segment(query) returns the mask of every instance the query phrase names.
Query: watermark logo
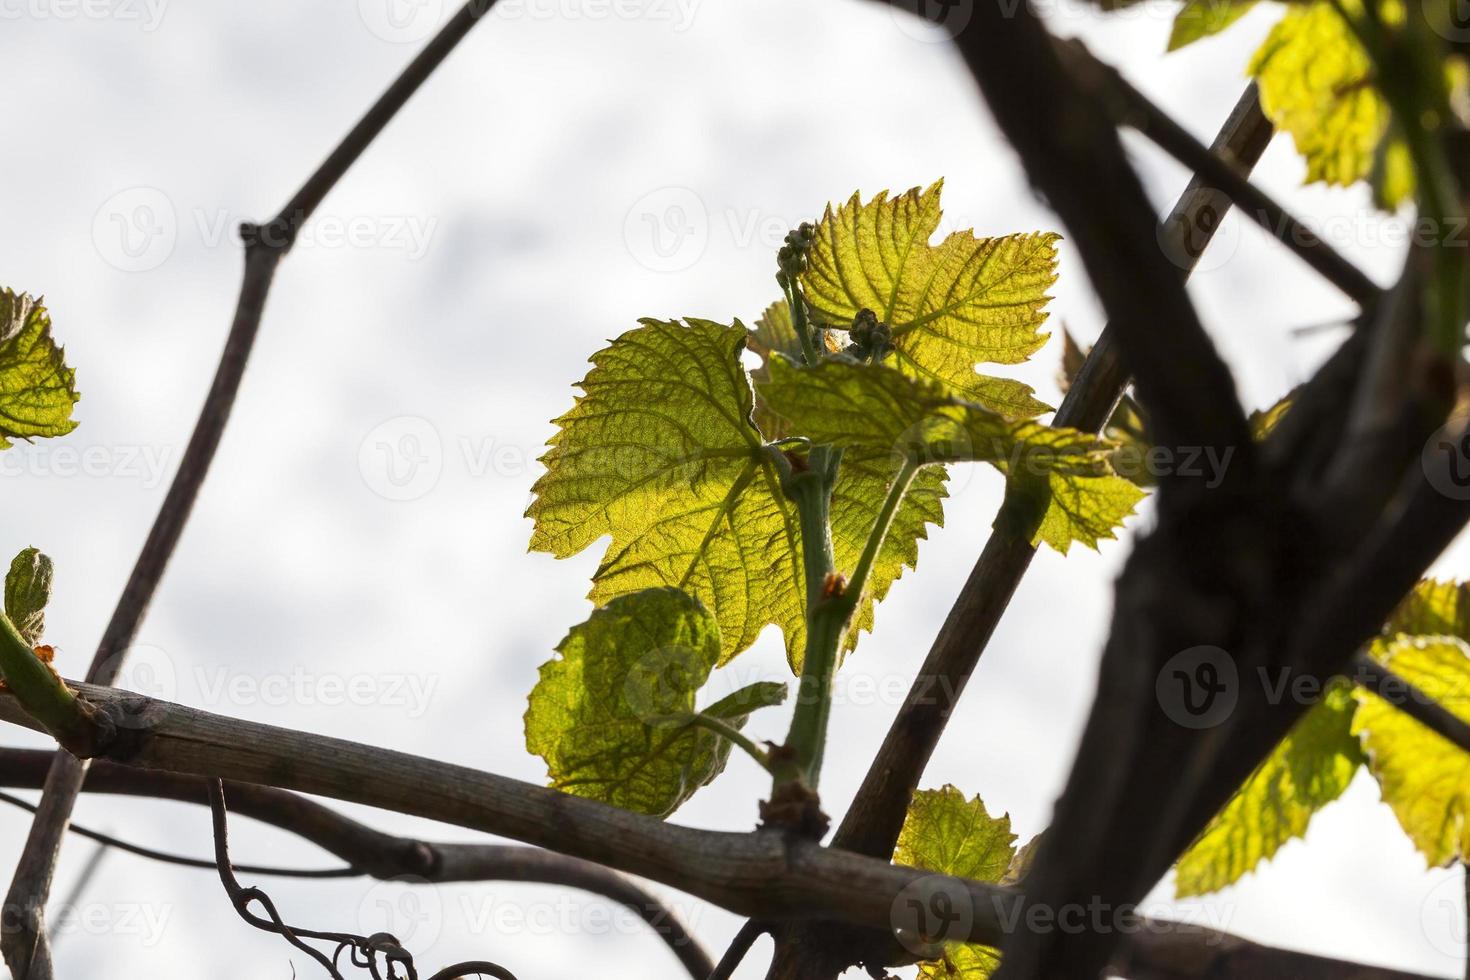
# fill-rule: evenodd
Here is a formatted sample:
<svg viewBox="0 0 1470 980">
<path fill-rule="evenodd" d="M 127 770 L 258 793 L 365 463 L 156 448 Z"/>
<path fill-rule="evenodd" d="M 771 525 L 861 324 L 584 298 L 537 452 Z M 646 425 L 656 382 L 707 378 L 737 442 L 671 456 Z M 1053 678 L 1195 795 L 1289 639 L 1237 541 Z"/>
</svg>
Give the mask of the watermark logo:
<svg viewBox="0 0 1470 980">
<path fill-rule="evenodd" d="M 382 40 L 392 43 L 416 43 L 424 40 L 432 34 L 442 19 L 444 8 L 444 0 L 358 0 L 359 16 L 369 31 Z"/>
<path fill-rule="evenodd" d="M 1438 873 L 1441 880 L 1429 891 L 1421 905 L 1421 927 L 1426 938 L 1435 949 L 1462 962 L 1470 953 L 1470 930 L 1467 930 L 1466 899 L 1463 872 Z"/>
<path fill-rule="evenodd" d="M 651 271 L 667 273 L 688 270 L 703 256 L 709 242 L 709 216 L 703 201 L 694 191 L 684 187 L 665 187 L 646 194 L 633 204 L 625 217 L 624 236 L 626 246 L 635 260 Z"/>
<path fill-rule="evenodd" d="M 1156 238 L 1160 249 L 1169 261 L 1180 269 L 1207 273 L 1226 265 L 1235 254 L 1240 235 L 1238 219 L 1232 214 L 1229 200 L 1217 190 L 1207 187 L 1197 187 L 1189 190 L 1176 210 L 1156 227 Z"/>
<path fill-rule="evenodd" d="M 1186 649 L 1169 659 L 1156 678 L 1156 696 L 1166 716 L 1177 724 L 1190 729 L 1205 729 L 1221 724 L 1233 713 L 1239 697 L 1239 676 L 1234 660 L 1225 650 L 1212 646 L 1204 645 Z"/>
<path fill-rule="evenodd" d="M 1435 32 L 1445 39 L 1452 42 L 1461 42 L 1470 41 L 1470 0 L 1451 0 L 1447 3 L 1443 0 L 1422 0 L 1421 9 L 1427 22 Z"/>
<path fill-rule="evenodd" d="M 79 20 L 108 21 L 139 25 L 142 32 L 151 33 L 161 24 L 169 0 L 0 0 L 0 20 L 50 20 L 68 22 Z"/>
<path fill-rule="evenodd" d="M 428 420 L 415 416 L 400 416 L 383 422 L 366 435 L 359 447 L 359 469 L 364 482 L 373 492 L 387 500 L 401 502 L 416 500 L 428 494 L 437 486 L 443 471 L 443 447 L 439 432 Z"/>
<path fill-rule="evenodd" d="M 1427 480 L 1438 492 L 1451 499 L 1462 501 L 1470 500 L 1470 416 L 1454 415 L 1426 441 L 1421 454 L 1421 463 Z"/>
<path fill-rule="evenodd" d="M 927 43 L 949 42 L 968 26 L 974 14 L 974 0 L 895 0 L 890 6 L 891 14 L 896 25 L 902 33 L 915 40 Z"/>
<path fill-rule="evenodd" d="M 974 911 L 969 891 L 958 879 L 943 875 L 926 875 L 906 885 L 895 899 L 890 909 L 890 924 L 894 935 L 905 948 L 916 956 L 931 959 L 939 955 L 945 942 L 962 940 L 968 936 L 973 925 Z"/>
<path fill-rule="evenodd" d="M 395 938 L 404 949 L 411 949 L 417 955 L 431 949 L 439 938 L 443 919 L 442 901 L 437 891 L 425 886 L 429 883 L 417 877 L 406 876 L 378 882 L 366 894 L 358 907 L 358 932 L 367 936 L 385 932 Z"/>
<path fill-rule="evenodd" d="M 106 200 L 94 215 L 92 233 L 94 245 L 101 256 L 113 267 L 126 272 L 143 272 L 157 268 L 167 260 L 174 250 L 178 236 L 177 216 L 171 199 L 159 189 L 146 186 L 137 186 L 120 191 Z"/>
<path fill-rule="evenodd" d="M 709 672 L 709 663 L 694 650 L 686 646 L 658 647 L 640 657 L 629 670 L 624 681 L 624 699 L 636 717 L 650 725 L 683 723 L 683 716 L 690 710 L 688 694 L 699 687 Z"/>
</svg>

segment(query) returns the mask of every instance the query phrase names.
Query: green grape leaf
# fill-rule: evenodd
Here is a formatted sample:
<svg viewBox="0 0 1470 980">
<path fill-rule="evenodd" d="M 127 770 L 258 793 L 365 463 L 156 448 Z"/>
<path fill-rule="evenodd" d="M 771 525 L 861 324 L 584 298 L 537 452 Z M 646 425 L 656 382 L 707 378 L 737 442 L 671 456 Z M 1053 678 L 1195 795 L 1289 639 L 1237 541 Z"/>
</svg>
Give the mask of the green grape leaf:
<svg viewBox="0 0 1470 980">
<path fill-rule="evenodd" d="M 1395 814 L 1401 826 L 1431 866 L 1444 866 L 1470 857 L 1470 824 L 1466 814 L 1470 801 L 1470 755 L 1370 691 L 1355 690 L 1359 706 L 1353 721 L 1353 732 L 1362 736 L 1370 770 L 1379 782 L 1382 797 Z M 1382 649 L 1383 660 L 1394 672 L 1461 718 L 1470 721 L 1470 645 L 1456 636 L 1404 636 Z"/>
<path fill-rule="evenodd" d="M 990 817 L 979 795 L 967 800 L 961 791 L 949 784 L 937 790 L 919 790 L 911 801 L 893 856 L 896 862 L 941 874 L 987 882 L 1000 883 L 1012 870 L 1017 853 L 1008 815 Z M 932 978 L 960 977 L 969 980 L 984 980 L 999 966 L 999 951 L 983 946 L 959 943 L 945 943 L 943 958 L 920 964 L 919 977 Z"/>
<path fill-rule="evenodd" d="M 748 348 L 762 358 L 762 364 L 749 373 L 758 393 L 761 385 L 769 376 L 769 365 L 774 354 L 781 354 L 797 360 L 803 356 L 800 342 L 791 319 L 789 304 L 784 300 L 778 300 L 768 306 L 758 319 L 748 338 Z M 753 417 L 756 425 L 768 440 L 779 440 L 792 434 L 786 429 L 786 421 L 770 410 L 763 400 L 757 397 Z"/>
<path fill-rule="evenodd" d="M 1328 0 L 1291 6 L 1252 58 L 1247 70 L 1259 83 L 1262 109 L 1276 126 L 1292 135 L 1297 149 L 1307 163 L 1307 181 L 1347 186 L 1373 175 L 1376 197 L 1383 207 L 1394 208 L 1414 192 L 1414 178 L 1405 146 L 1394 136 L 1384 145 L 1390 119 L 1389 107 L 1373 85 L 1371 62 L 1349 25 Z"/>
<path fill-rule="evenodd" d="M 767 623 L 783 629 L 789 663 L 798 670 L 805 641 L 805 578 L 800 563 L 800 532 L 795 511 L 781 490 L 774 460 L 750 419 L 758 414 L 739 354 L 747 338 L 746 328 L 690 319 L 688 325 L 648 320 L 593 357 L 594 367 L 581 384 L 584 394 L 558 424 L 528 515 L 536 521 L 530 548 L 566 558 L 607 534 L 613 539 L 596 574 L 590 598 L 597 604 L 647 588 L 670 585 L 689 592 L 712 609 L 722 629 L 722 664 L 752 644 Z M 854 568 L 900 462 L 886 453 L 852 452 L 845 455 L 831 502 L 833 549 L 839 570 Z M 849 652 L 873 619 L 872 605 L 917 558 L 917 542 L 925 537 L 927 523 L 942 523 L 943 473 L 917 477 L 897 514 L 868 578 L 869 587 L 843 643 Z"/>
<path fill-rule="evenodd" d="M 1041 474 L 1019 471 L 1010 473 L 1006 503 L 996 521 L 997 526 L 1014 527 L 1035 545 L 1044 542 L 1063 555 L 1067 554 L 1072 543 L 1077 542 L 1097 551 L 1103 539 L 1112 539 L 1146 493 L 1134 483 L 1116 473 L 1104 472 L 1098 474 L 1054 469 Z"/>
<path fill-rule="evenodd" d="M 719 626 L 697 599 L 675 589 L 659 588 L 618 597 L 573 629 L 557 648 L 559 656 L 543 664 L 524 719 L 527 750 L 545 759 L 553 786 L 569 793 L 637 811 L 665 817 L 722 771 L 732 745 L 710 730 L 689 725 L 698 689 L 705 684 L 721 653 Z M 739 728 L 752 710 L 784 700 L 785 686 L 763 682 L 738 691 L 702 712 Z"/>
<path fill-rule="evenodd" d="M 1187 0 L 1174 19 L 1167 50 L 1172 52 L 1201 39 L 1224 31 L 1251 10 L 1255 4 L 1254 0 L 1239 0 L 1235 3 L 1224 0 Z"/>
<path fill-rule="evenodd" d="M 885 191 L 864 205 L 857 194 L 835 211 L 830 205 L 816 227 L 815 240 L 800 282 L 816 319 L 831 329 L 846 330 L 860 310 L 869 309 L 892 330 L 893 363 L 906 374 L 940 382 L 960 396 L 1012 417 L 1033 417 L 1048 410 L 1029 386 L 1014 380 L 985 376 L 975 371 L 978 363 L 1016 364 L 1027 360 L 1048 338 L 1039 331 L 1046 318 L 1047 291 L 1056 279 L 1056 233 L 1033 233 L 981 239 L 968 232 L 955 232 L 934 246 L 928 243 L 939 227 L 941 180 L 922 192 L 916 188 L 890 199 Z"/>
<path fill-rule="evenodd" d="M 1365 759 L 1351 730 L 1355 703 L 1346 681 L 1331 686 L 1321 701 L 1308 710 L 1203 831 L 1176 865 L 1175 895 L 1179 898 L 1203 895 L 1231 885 L 1270 858 L 1290 839 L 1303 837 L 1315 812 L 1342 795 Z"/>
<path fill-rule="evenodd" d="M 936 961 L 920 962 L 916 976 L 924 980 L 986 980 L 998 970 L 1000 962 L 999 952 L 991 947 L 969 944 L 951 943 L 945 945 L 943 958 Z"/>
<path fill-rule="evenodd" d="M 612 541 L 595 576 L 590 598 L 600 606 L 621 595 L 659 586 L 680 587 L 706 604 L 718 619 L 723 640 L 722 663 L 750 645 L 769 622 L 783 627 L 789 651 L 800 650 L 804 639 L 804 589 L 796 511 L 783 496 L 774 463 L 753 423 L 751 386 L 739 358 L 748 334 L 745 328 L 692 319 L 686 325 L 647 319 L 595 355 L 575 407 L 555 421 L 560 427 L 542 461 L 548 470 L 532 488 L 536 496 L 527 513 L 536 522 L 530 548 L 567 558 L 608 534 Z"/>
<path fill-rule="evenodd" d="M 918 542 L 927 538 L 927 525 L 943 525 L 943 501 L 947 496 L 945 467 L 937 466 L 924 468 L 916 474 L 892 521 L 869 573 L 868 584 L 844 640 L 844 652 L 853 651 L 861 631 L 872 631 L 875 603 L 881 601 L 906 568 L 917 567 Z M 889 453 L 853 449 L 845 452 L 831 501 L 830 512 L 835 567 L 849 574 L 856 566 L 891 485 L 901 465 L 901 460 Z M 799 671 L 800 660 L 793 660 L 793 667 Z"/>
<path fill-rule="evenodd" d="M 1382 659 L 1393 640 L 1401 634 L 1413 636 L 1446 635 L 1470 641 L 1470 583 L 1422 579 L 1389 617 L 1380 637 L 1373 643 L 1373 653 Z"/>
<path fill-rule="evenodd" d="M 1040 472 L 1055 468 L 1094 475 L 1105 471 L 1104 452 L 1094 436 L 1071 429 L 1054 429 L 1030 420 L 1011 420 L 983 406 L 955 398 L 936 382 L 912 378 L 886 366 L 831 360 L 812 368 L 802 368 L 779 356 L 768 365 L 769 380 L 759 388 L 760 395 L 775 413 L 790 420 L 791 428 L 819 443 L 892 454 L 920 465 L 968 461 L 989 462 L 1012 467 L 1024 465 Z"/>
<path fill-rule="evenodd" d="M 72 408 L 80 397 L 75 388 L 75 371 L 65 365 L 64 352 L 52 339 L 50 315 L 41 302 L 28 295 L 0 289 L 0 450 L 11 447 L 10 439 L 60 436 L 72 431 L 77 425 L 71 418 Z"/>
<path fill-rule="evenodd" d="M 53 575 L 53 564 L 48 557 L 31 547 L 20 552 L 11 563 L 5 580 L 4 591 L 4 612 L 18 632 L 32 647 L 39 644 L 44 628 L 44 611 L 50 599 Z"/>
<path fill-rule="evenodd" d="M 1000 880 L 1000 884 L 1009 886 L 1019 884 L 1029 872 L 1045 834 L 1044 830 L 1017 850 L 1011 861 L 1006 873 Z"/>
</svg>

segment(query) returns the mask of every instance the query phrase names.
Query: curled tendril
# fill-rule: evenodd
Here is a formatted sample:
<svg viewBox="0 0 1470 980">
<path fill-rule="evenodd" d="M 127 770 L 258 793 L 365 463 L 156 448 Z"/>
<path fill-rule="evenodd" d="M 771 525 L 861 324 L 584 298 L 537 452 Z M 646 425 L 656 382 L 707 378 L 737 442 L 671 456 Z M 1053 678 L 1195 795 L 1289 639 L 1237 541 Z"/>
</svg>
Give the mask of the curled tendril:
<svg viewBox="0 0 1470 980">
<path fill-rule="evenodd" d="M 345 980 L 339 968 L 343 951 L 348 951 L 351 966 L 368 972 L 374 980 L 420 980 L 412 956 L 392 934 L 383 931 L 369 936 L 295 928 L 286 923 L 267 894 L 260 888 L 242 886 L 236 877 L 228 853 L 227 815 L 222 780 L 209 781 L 209 797 L 213 819 L 215 861 L 221 881 L 233 906 L 242 919 L 256 928 L 282 936 L 291 945 L 312 957 L 333 980 Z M 428 980 L 459 980 L 463 978 L 488 976 L 501 980 L 518 980 L 509 970 L 487 961 L 469 961 L 441 969 Z M 319 949 L 308 944 L 307 940 L 336 943 L 335 951 L 330 958 Z M 264 914 L 251 910 L 257 904 Z"/>
</svg>

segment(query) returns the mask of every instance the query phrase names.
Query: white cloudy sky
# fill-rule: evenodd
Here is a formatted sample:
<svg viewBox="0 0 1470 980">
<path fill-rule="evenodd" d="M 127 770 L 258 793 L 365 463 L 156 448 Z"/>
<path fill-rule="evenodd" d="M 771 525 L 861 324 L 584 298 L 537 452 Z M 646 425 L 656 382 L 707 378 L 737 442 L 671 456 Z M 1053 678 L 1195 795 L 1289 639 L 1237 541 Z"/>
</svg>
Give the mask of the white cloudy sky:
<svg viewBox="0 0 1470 980">
<path fill-rule="evenodd" d="M 774 296 L 773 251 L 784 231 L 835 197 L 946 180 L 947 226 L 997 233 L 1056 226 L 1028 189 L 955 55 L 920 25 L 866 1 L 508 0 L 468 40 L 328 199 L 314 228 L 281 269 L 233 424 L 143 634 L 129 683 L 213 710 L 394 747 L 539 782 L 545 770 L 520 747 L 523 700 L 555 642 L 589 611 L 583 596 L 598 548 L 566 562 L 528 553 L 525 508 L 540 449 L 592 351 L 642 316 L 752 317 Z M 7 452 L 2 551 L 34 544 L 54 555 L 60 572 L 49 634 L 68 673 L 82 672 L 149 524 L 207 387 L 234 302 L 241 257 L 228 229 L 275 210 L 448 12 L 447 0 L 224 4 L 121 0 L 0 0 L 0 88 L 7 125 L 0 283 L 45 295 L 84 392 L 74 436 Z M 1085 715 L 1124 541 L 1064 559 L 1043 553 L 1022 587 L 924 781 L 978 792 L 1026 838 L 1044 827 Z M 1460 972 L 1458 875 L 1426 869 L 1363 779 L 1275 861 L 1236 889 L 1173 912 L 1264 940 L 1453 976 Z M 589 898 L 521 885 L 454 886 L 434 892 L 341 882 L 272 885 L 288 917 L 326 927 L 383 928 L 382 905 L 421 914 L 395 924 L 425 967 L 489 956 L 529 979 L 678 976 L 676 962 L 640 927 L 602 928 Z M 238 923 L 211 875 L 110 855 L 57 942 L 62 975 L 290 977 L 285 946 Z M 983 541 L 1001 489 L 993 473 L 961 474 L 946 522 L 879 615 L 879 629 L 845 670 L 823 794 L 841 812 Z M 1251 407 L 1268 404 L 1311 371 L 1326 341 L 1293 338 L 1292 327 L 1338 320 L 1352 307 L 1254 229 L 1231 222 L 1191 288 Z M 1171 4 L 1160 0 L 1108 21 L 1056 0 L 1046 10 L 1058 31 L 1082 36 L 1206 140 L 1240 94 L 1242 66 L 1278 14 L 1259 8 L 1225 37 L 1164 57 Z M 1399 255 L 1360 192 L 1300 188 L 1302 165 L 1279 139 L 1259 170 L 1263 183 L 1302 214 L 1334 223 L 1336 244 L 1384 282 Z M 204 812 L 164 803 L 84 799 L 80 821 L 180 853 L 208 853 Z M 677 816 L 687 824 L 747 829 L 766 785 L 752 764 L 740 758 Z M 1076 255 L 1064 245 L 1053 316 L 1088 340 L 1103 326 Z M 332 863 L 289 836 L 240 821 L 234 843 L 241 861 Z M 739 925 L 734 916 L 679 898 L 685 917 L 716 953 Z M 1143 145 L 1130 143 L 1162 210 L 1186 176 Z M 389 480 L 379 445 L 412 446 L 434 464 L 405 485 Z M 741 680 L 784 671 L 775 635 L 737 662 Z M 1056 343 L 1015 373 L 1055 396 Z M 454 840 L 465 834 L 396 816 L 354 810 L 382 827 Z M 0 813 L 0 869 L 8 874 L 26 818 Z M 56 892 L 64 899 L 92 847 L 74 839 L 65 851 Z M 783 711 L 752 723 L 763 738 L 784 732 Z M 341 681 L 358 683 L 366 704 L 333 699 Z M 7 744 L 44 744 L 12 729 Z M 1470 574 L 1468 555 L 1442 570 Z"/>
</svg>

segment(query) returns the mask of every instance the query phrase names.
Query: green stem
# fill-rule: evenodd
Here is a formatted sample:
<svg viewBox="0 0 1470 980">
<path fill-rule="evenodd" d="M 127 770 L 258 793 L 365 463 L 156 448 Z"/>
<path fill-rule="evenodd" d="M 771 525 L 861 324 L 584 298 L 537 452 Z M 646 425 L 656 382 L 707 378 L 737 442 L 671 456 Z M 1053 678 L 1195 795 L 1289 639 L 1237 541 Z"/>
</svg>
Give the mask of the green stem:
<svg viewBox="0 0 1470 980">
<path fill-rule="evenodd" d="M 70 748 L 90 745 L 95 733 L 91 717 L 76 696 L 37 655 L 4 613 L 0 613 L 0 672 L 7 686 L 25 710 L 64 746 Z"/>
<path fill-rule="evenodd" d="M 791 280 L 783 287 L 792 319 L 793 327 L 800 341 L 805 362 L 810 366 L 815 365 L 818 361 L 818 353 L 813 340 L 806 314 L 805 304 L 798 284 Z"/>
<path fill-rule="evenodd" d="M 813 480 L 836 452 L 823 446 L 812 452 L 812 470 L 791 476 L 785 490 L 796 503 L 801 524 L 808 593 L 807 638 L 796 704 L 786 743 L 787 757 L 772 764 L 776 785 L 798 779 L 815 791 L 819 783 L 832 704 L 832 684 L 840 657 L 841 644 L 889 528 L 919 466 L 907 460 L 894 479 L 849 582 L 839 590 L 826 588 L 834 569 L 830 536 L 830 479 L 835 478 L 836 464 L 831 465 L 830 476 Z"/>
<path fill-rule="evenodd" d="M 680 721 L 687 726 L 703 728 L 727 740 L 744 751 L 764 769 L 771 772 L 772 764 L 769 753 L 759 747 L 753 740 L 738 729 L 715 717 L 704 713 L 694 713 L 682 717 Z"/>
<path fill-rule="evenodd" d="M 919 468 L 918 464 L 912 459 L 906 459 L 890 487 L 846 590 L 860 597 L 865 587 L 873 565 L 885 539 L 893 519 Z"/>
</svg>

